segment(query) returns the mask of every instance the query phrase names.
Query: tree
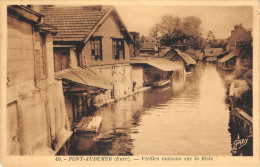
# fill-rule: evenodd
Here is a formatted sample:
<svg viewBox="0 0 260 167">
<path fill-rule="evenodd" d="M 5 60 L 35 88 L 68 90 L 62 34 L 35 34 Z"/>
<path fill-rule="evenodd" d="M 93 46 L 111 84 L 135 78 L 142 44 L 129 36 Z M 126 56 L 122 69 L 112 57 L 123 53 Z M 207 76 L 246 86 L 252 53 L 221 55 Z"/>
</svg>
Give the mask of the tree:
<svg viewBox="0 0 260 167">
<path fill-rule="evenodd" d="M 183 19 L 183 23 L 181 18 L 179 17 L 174 17 L 170 15 L 164 15 L 166 16 L 162 16 L 160 22 L 154 25 L 150 30 L 150 35 L 157 38 L 158 38 L 159 35 L 161 37 L 161 41 L 160 43 L 165 46 L 169 46 L 173 47 L 173 45 L 180 44 L 187 47 L 188 48 L 200 48 L 201 42 L 201 34 L 202 36 L 201 29 L 201 22 L 200 18 L 194 16 L 190 16 Z"/>
<path fill-rule="evenodd" d="M 150 36 L 155 37 L 153 38 L 157 39 L 159 35 L 159 26 L 160 25 L 156 24 L 150 29 L 149 35 L 150 33 Z"/>
<path fill-rule="evenodd" d="M 194 38 L 198 38 L 202 35 L 201 30 L 201 22 L 200 18 L 199 18 L 195 16 L 189 16 L 185 18 L 184 17 L 183 22 L 182 29 L 186 35 L 196 37 Z"/>
<path fill-rule="evenodd" d="M 189 16 L 185 18 L 184 17 L 183 22 L 182 29 L 183 31 L 186 35 L 186 40 L 184 44 L 187 48 L 191 48 L 197 50 L 202 48 L 202 42 L 203 40 L 201 36 L 202 36 L 201 29 L 202 31 L 201 25 L 201 21 L 199 17 L 193 16 Z"/>
<path fill-rule="evenodd" d="M 211 47 L 215 46 L 214 45 L 217 41 L 212 31 L 209 31 L 207 34 L 207 38 L 205 40 L 206 43 Z"/>
<path fill-rule="evenodd" d="M 168 15 L 164 15 L 166 16 L 162 16 L 161 19 L 160 23 L 158 24 L 159 32 L 161 35 L 162 39 L 161 43 L 166 46 L 170 46 L 175 43 L 179 41 L 177 40 L 181 40 L 181 36 L 183 36 L 181 29 L 181 18 L 179 17 L 175 17 Z"/>
</svg>

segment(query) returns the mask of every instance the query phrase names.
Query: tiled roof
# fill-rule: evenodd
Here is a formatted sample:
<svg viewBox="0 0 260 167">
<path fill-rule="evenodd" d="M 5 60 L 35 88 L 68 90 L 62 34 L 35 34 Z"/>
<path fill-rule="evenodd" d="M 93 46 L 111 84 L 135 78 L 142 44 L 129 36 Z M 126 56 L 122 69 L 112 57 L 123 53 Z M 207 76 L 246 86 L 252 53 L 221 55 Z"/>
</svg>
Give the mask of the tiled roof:
<svg viewBox="0 0 260 167">
<path fill-rule="evenodd" d="M 191 51 L 187 50 L 184 52 L 190 56 L 190 57 L 196 61 L 198 61 L 199 60 L 198 55 L 199 55 L 197 50 L 195 53 L 195 51 Z"/>
<path fill-rule="evenodd" d="M 54 41 L 82 41 L 91 31 L 103 16 L 111 9 L 112 9 L 112 6 L 90 6 L 68 7 L 63 7 L 47 6 L 40 10 L 41 14 L 45 15 L 44 22 L 47 24 L 53 25 L 53 26 L 57 27 L 58 34 L 54 37 Z"/>
</svg>

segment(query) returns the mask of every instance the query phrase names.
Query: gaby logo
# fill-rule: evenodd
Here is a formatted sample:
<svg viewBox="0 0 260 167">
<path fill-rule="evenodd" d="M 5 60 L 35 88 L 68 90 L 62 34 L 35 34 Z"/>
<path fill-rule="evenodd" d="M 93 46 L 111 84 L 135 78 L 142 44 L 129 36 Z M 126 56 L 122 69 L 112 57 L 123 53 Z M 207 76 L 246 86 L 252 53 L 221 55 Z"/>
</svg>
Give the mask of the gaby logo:
<svg viewBox="0 0 260 167">
<path fill-rule="evenodd" d="M 244 139 L 238 139 L 233 142 L 233 150 L 237 150 L 241 148 L 247 144 L 248 140 L 248 138 Z"/>
</svg>

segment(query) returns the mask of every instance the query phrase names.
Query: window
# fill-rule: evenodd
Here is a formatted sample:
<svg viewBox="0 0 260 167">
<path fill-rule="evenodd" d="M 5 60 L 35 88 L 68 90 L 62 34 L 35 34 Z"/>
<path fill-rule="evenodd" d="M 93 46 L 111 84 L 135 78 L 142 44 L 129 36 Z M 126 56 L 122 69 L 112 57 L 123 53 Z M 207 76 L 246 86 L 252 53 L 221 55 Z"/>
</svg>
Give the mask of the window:
<svg viewBox="0 0 260 167">
<path fill-rule="evenodd" d="M 124 40 L 122 39 L 112 39 L 112 51 L 113 59 L 117 60 L 124 59 L 125 59 L 124 48 Z"/>
<path fill-rule="evenodd" d="M 69 56 L 70 56 L 68 48 L 64 48 L 60 49 L 55 49 L 54 52 L 54 68 L 55 72 L 60 71 L 61 71 L 70 67 L 70 61 Z"/>
<path fill-rule="evenodd" d="M 41 40 L 40 41 L 41 52 L 40 55 L 40 73 L 41 79 L 43 79 L 47 77 L 47 63 L 46 56 L 47 58 L 46 51 L 46 34 L 44 33 L 40 33 Z"/>
<path fill-rule="evenodd" d="M 91 60 L 96 60 L 94 61 L 101 60 L 102 60 L 102 41 L 101 37 L 93 37 L 90 39 L 91 47 Z"/>
</svg>

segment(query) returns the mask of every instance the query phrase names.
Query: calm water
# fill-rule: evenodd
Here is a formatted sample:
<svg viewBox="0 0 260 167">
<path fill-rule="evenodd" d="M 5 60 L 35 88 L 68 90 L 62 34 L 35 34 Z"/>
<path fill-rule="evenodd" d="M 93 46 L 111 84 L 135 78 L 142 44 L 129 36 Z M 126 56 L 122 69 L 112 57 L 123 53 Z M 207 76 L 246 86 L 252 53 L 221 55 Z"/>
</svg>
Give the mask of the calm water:
<svg viewBox="0 0 260 167">
<path fill-rule="evenodd" d="M 185 78 L 175 78 L 173 83 L 167 87 L 152 89 L 121 100 L 117 102 L 98 109 L 95 114 L 103 116 L 102 125 L 99 135 L 91 134 L 74 134 L 68 143 L 67 152 L 60 154 L 81 155 L 223 155 L 231 155 L 232 146 L 231 133 L 233 133 L 233 138 L 237 136 L 236 132 L 233 128 L 239 128 L 239 124 L 230 128 L 230 124 L 235 125 L 234 119 L 231 119 L 229 108 L 225 100 L 226 96 L 226 88 L 224 82 L 224 74 L 217 70 L 215 64 L 201 64 L 197 65 L 192 75 Z"/>
</svg>

